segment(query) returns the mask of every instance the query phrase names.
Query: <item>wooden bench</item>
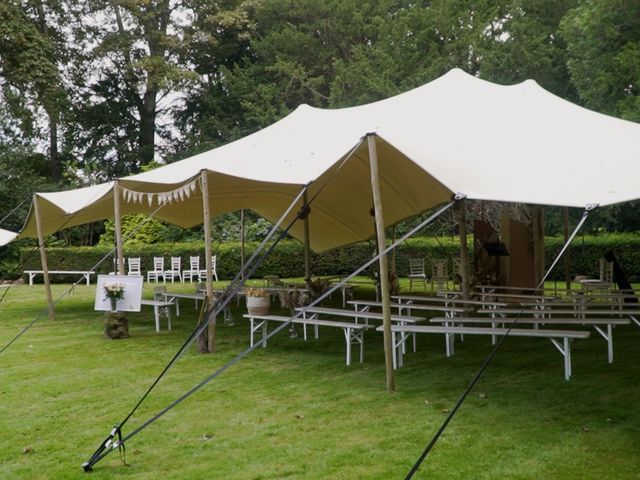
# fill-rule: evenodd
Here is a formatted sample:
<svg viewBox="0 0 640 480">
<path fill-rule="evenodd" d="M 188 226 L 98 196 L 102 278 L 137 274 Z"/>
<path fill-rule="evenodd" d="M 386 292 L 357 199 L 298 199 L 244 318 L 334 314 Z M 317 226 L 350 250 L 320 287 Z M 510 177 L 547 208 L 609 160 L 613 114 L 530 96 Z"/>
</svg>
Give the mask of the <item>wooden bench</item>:
<svg viewBox="0 0 640 480">
<path fill-rule="evenodd" d="M 402 365 L 402 356 L 403 350 L 400 345 L 406 340 L 406 333 L 436 333 L 445 335 L 446 355 L 450 356 L 454 354 L 453 339 L 455 334 L 476 335 L 505 335 L 509 330 L 505 328 L 488 328 L 457 326 L 398 325 L 392 326 L 394 356 L 393 354 L 394 368 Z M 574 339 L 584 339 L 589 338 L 591 332 L 585 331 L 527 329 L 513 329 L 509 332 L 509 336 L 518 337 L 548 338 L 564 357 L 564 369 L 565 379 L 569 380 L 572 374 L 571 367 L 571 358 L 570 341 Z M 381 331 L 381 326 L 376 329 Z M 400 333 L 400 338 L 395 337 Z"/>
<path fill-rule="evenodd" d="M 176 316 L 180 316 L 179 303 L 179 299 L 193 299 L 195 302 L 195 307 L 197 311 L 199 301 L 203 301 L 206 295 L 203 292 L 191 293 L 161 292 L 157 294 L 163 296 L 166 302 L 170 302 L 175 305 L 176 311 Z"/>
<path fill-rule="evenodd" d="M 82 275 L 85 279 L 87 285 L 90 285 L 90 276 L 95 275 L 95 271 L 86 271 L 64 270 L 47 270 L 50 275 L 54 274 L 75 275 Z M 39 274 L 43 274 L 43 270 L 26 270 L 23 272 L 29 276 L 29 285 L 32 286 L 34 277 Z"/>
<path fill-rule="evenodd" d="M 591 326 L 604 338 L 607 343 L 608 349 L 608 363 L 613 363 L 613 326 L 620 325 L 628 325 L 631 323 L 629 319 L 623 318 L 563 318 L 547 317 L 545 318 L 517 318 L 517 324 L 526 324 L 533 325 L 533 329 L 538 329 L 540 325 L 548 326 L 557 325 Z M 433 323 L 440 323 L 445 326 L 454 325 L 483 324 L 490 323 L 493 328 L 497 328 L 499 324 L 503 327 L 513 324 L 516 318 L 510 318 L 498 317 L 494 318 L 480 317 L 467 317 L 443 318 L 434 318 L 430 320 Z M 492 344 L 495 344 L 497 339 L 495 335 L 492 335 Z"/>
<path fill-rule="evenodd" d="M 303 325 L 304 336 L 304 340 L 307 341 L 307 336 L 306 325 L 314 325 L 314 338 L 319 339 L 318 326 L 337 328 L 342 328 L 344 332 L 346 347 L 346 365 L 350 365 L 352 356 L 351 351 L 352 344 L 360 344 L 360 363 L 363 363 L 364 353 L 363 349 L 364 343 L 364 331 L 374 327 L 369 325 L 318 319 L 316 318 L 298 318 L 274 315 L 262 315 L 244 314 L 243 317 L 250 319 L 250 346 L 253 347 L 255 343 L 255 333 L 261 330 L 262 338 L 262 347 L 266 349 L 267 343 L 268 321 L 283 323 L 289 322 Z"/>
<path fill-rule="evenodd" d="M 151 300 L 141 299 L 141 305 L 153 306 L 154 312 L 155 324 L 156 332 L 160 332 L 160 309 L 165 308 L 167 313 L 168 330 L 171 331 L 171 324 L 170 307 L 174 305 L 174 303 L 170 301 Z"/>
</svg>

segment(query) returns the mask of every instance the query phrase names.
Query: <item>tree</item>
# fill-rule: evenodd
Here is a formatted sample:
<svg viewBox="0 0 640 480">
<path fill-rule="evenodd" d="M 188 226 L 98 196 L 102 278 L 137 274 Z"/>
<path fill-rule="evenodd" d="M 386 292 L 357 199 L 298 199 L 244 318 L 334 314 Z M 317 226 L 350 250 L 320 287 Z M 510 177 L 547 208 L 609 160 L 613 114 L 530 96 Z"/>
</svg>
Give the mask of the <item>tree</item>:
<svg viewBox="0 0 640 480">
<path fill-rule="evenodd" d="M 59 18 L 60 6 L 57 2 L 52 2 L 53 8 L 47 8 L 42 0 L 21 1 L 11 0 L 0 3 L 0 85 L 3 100 L 11 113 L 18 121 L 23 135 L 30 140 L 38 137 L 36 117 L 42 108 L 48 117 L 49 160 L 51 177 L 56 183 L 62 179 L 62 168 L 58 145 L 58 126 L 61 112 L 65 104 L 65 93 L 58 67 L 62 54 L 60 35 L 49 23 Z"/>
<path fill-rule="evenodd" d="M 189 13 L 178 0 L 95 0 L 86 3 L 83 13 L 86 18 L 76 36 L 84 41 L 88 52 L 74 74 L 79 91 L 77 99 L 80 106 L 75 113 L 75 124 L 79 127 L 73 140 L 78 152 L 79 166 L 96 176 L 114 176 L 139 171 L 141 167 L 153 161 L 157 150 L 156 136 L 167 138 L 173 136 L 169 125 L 162 125 L 163 115 L 169 114 L 171 97 L 195 77 L 186 66 L 180 63 L 183 34 L 183 23 L 188 19 Z"/>
<path fill-rule="evenodd" d="M 623 0 L 587 0 L 569 12 L 562 22 L 562 34 L 567 43 L 568 59 L 568 67 L 571 74 L 571 80 L 578 92 L 580 99 L 585 106 L 594 110 L 634 121 L 640 121 L 640 2 Z"/>
</svg>

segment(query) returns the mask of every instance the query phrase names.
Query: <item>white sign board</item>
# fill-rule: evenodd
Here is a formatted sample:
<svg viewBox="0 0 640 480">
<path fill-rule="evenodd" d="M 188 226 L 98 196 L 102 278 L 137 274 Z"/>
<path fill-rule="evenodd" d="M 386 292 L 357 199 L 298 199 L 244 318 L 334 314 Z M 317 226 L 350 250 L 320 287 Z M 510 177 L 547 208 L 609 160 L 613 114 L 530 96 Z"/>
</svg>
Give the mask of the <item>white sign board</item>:
<svg viewBox="0 0 640 480">
<path fill-rule="evenodd" d="M 124 285 L 124 298 L 117 301 L 116 307 L 117 311 L 124 312 L 128 311 L 135 312 L 139 312 L 141 307 L 143 276 L 134 275 L 130 276 L 126 275 L 98 275 L 96 291 L 96 295 L 94 309 L 97 311 L 111 311 L 111 302 L 106 296 L 104 287 L 108 284 L 113 283 L 119 283 Z"/>
</svg>

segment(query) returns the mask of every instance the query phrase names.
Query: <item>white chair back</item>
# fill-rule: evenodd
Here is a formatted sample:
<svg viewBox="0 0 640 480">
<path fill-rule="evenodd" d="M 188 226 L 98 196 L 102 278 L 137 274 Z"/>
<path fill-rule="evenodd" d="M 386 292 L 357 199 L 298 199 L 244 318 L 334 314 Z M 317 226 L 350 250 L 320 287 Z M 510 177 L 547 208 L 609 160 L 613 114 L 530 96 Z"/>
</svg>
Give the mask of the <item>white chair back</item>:
<svg viewBox="0 0 640 480">
<path fill-rule="evenodd" d="M 129 257 L 127 260 L 128 266 L 128 270 L 127 275 L 141 275 L 141 261 L 140 257 Z"/>
</svg>

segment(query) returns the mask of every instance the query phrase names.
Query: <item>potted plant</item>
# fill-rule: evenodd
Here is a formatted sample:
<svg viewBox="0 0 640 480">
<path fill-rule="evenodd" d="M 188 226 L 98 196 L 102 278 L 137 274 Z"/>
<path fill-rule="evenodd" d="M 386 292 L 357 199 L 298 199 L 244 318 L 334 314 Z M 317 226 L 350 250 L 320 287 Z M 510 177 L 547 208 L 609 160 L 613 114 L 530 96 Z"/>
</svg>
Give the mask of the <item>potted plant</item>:
<svg viewBox="0 0 640 480">
<path fill-rule="evenodd" d="M 244 293 L 246 298 L 247 309 L 248 313 L 254 315 L 266 315 L 269 313 L 270 303 L 270 297 L 268 292 L 261 288 L 249 287 L 244 289 Z"/>
<path fill-rule="evenodd" d="M 105 337 L 111 339 L 120 339 L 129 337 L 128 326 L 128 322 L 125 312 L 117 312 L 117 301 L 124 299 L 125 284 L 117 282 L 110 282 L 103 285 L 103 289 L 105 294 L 105 300 L 109 300 L 111 311 L 105 312 Z"/>
</svg>

